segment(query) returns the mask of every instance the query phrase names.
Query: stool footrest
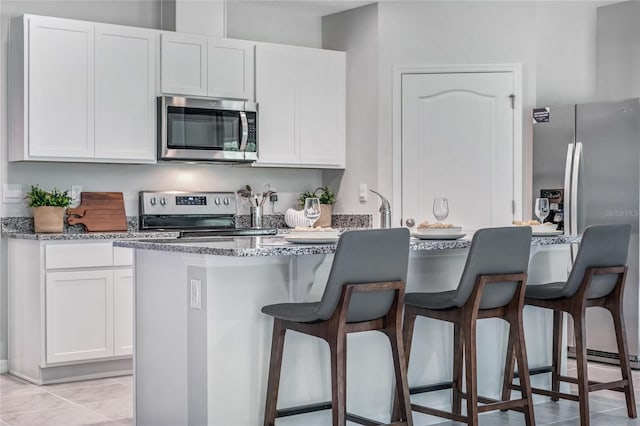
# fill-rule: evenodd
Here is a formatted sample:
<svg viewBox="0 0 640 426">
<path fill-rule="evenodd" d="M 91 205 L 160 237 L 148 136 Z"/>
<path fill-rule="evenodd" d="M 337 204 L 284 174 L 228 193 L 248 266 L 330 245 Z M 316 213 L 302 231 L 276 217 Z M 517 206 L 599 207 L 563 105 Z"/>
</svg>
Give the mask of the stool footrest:
<svg viewBox="0 0 640 426">
<path fill-rule="evenodd" d="M 380 422 L 373 420 L 360 416 L 352 414 L 347 412 L 345 418 L 346 416 L 346 420 L 352 422 L 360 424 L 366 426 L 380 426 L 381 424 Z M 401 424 L 403 423 L 398 423 Z"/>
<path fill-rule="evenodd" d="M 560 398 L 575 401 L 579 401 L 579 396 L 577 395 L 560 392 L 556 392 L 544 389 L 538 388 L 533 388 L 532 386 L 531 391 L 533 393 L 538 394 L 546 396 Z M 512 385 L 511 388 L 515 390 L 521 390 L 521 387 L 518 385 Z"/>
<path fill-rule="evenodd" d="M 329 400 L 325 402 L 322 402 L 291 407 L 279 409 L 276 412 L 276 418 L 280 418 L 285 417 L 332 409 L 332 404 Z M 366 426 L 381 426 L 380 422 L 350 413 L 346 413 L 346 420 Z M 394 422 L 388 426 L 399 426 L 406 425 L 406 422 Z"/>
<path fill-rule="evenodd" d="M 415 404 L 411 404 L 412 410 L 425 414 L 432 415 L 460 422 L 467 423 L 467 417 L 462 415 L 449 412 L 428 407 L 420 405 Z"/>
<path fill-rule="evenodd" d="M 504 410 L 520 408 L 531 402 L 526 400 L 520 399 L 513 400 L 498 402 L 493 402 L 478 407 L 478 411 L 479 413 L 496 410 Z"/>
<path fill-rule="evenodd" d="M 529 376 L 540 374 L 551 373 L 553 372 L 553 367 L 551 366 L 544 366 L 540 367 L 530 368 L 529 372 Z M 519 376 L 519 371 L 515 371 L 514 374 L 514 378 L 518 378 Z"/>
<path fill-rule="evenodd" d="M 420 386 L 412 387 L 409 390 L 410 395 L 418 394 L 423 393 L 442 390 L 451 389 L 453 388 L 453 382 L 442 382 L 436 384 Z"/>
<path fill-rule="evenodd" d="M 332 403 L 329 401 L 323 402 L 310 404 L 291 407 L 279 409 L 276 412 L 276 417 L 279 418 L 308 413 L 330 409 L 332 408 Z"/>
</svg>

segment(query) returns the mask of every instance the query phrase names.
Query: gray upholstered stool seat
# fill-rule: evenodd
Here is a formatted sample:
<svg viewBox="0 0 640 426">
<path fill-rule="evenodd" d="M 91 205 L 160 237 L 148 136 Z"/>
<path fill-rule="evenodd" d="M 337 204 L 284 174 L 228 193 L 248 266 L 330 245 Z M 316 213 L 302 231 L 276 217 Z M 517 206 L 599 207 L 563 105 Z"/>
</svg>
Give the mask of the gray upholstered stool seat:
<svg viewBox="0 0 640 426">
<path fill-rule="evenodd" d="M 564 282 L 553 282 L 553 283 L 534 285 L 528 285 L 525 293 L 525 297 L 529 297 L 539 299 L 555 299 L 565 297 L 564 290 L 566 283 Z"/>
<path fill-rule="evenodd" d="M 502 318 L 510 324 L 507 353 L 515 350 L 518 354 L 519 364 L 526 365 L 526 352 L 522 324 L 522 305 L 524 297 L 531 240 L 531 227 L 506 227 L 481 229 L 475 232 L 458 287 L 454 291 L 409 293 L 405 297 L 405 311 L 403 332 L 408 365 L 413 337 L 413 330 L 416 317 L 421 316 L 450 322 L 454 325 L 453 366 L 453 379 L 451 383 L 422 386 L 410 389 L 412 394 L 452 388 L 453 392 L 452 411 L 448 412 L 416 404 L 411 404 L 412 410 L 474 425 L 478 425 L 478 412 L 501 409 L 513 409 L 524 412 L 526 425 L 535 425 L 532 399 L 526 366 L 521 370 L 522 399 L 502 402 L 479 396 L 477 391 L 476 338 L 476 320 L 487 318 Z M 466 392 L 462 392 L 463 354 L 466 377 Z M 462 416 L 461 398 L 466 398 L 467 414 Z M 479 400 L 486 405 L 478 407 Z"/>
<path fill-rule="evenodd" d="M 626 336 L 624 329 L 623 296 L 627 269 L 626 265 L 630 238 L 631 225 L 593 225 L 585 229 L 572 269 L 567 281 L 527 286 L 524 304 L 553 310 L 553 353 L 551 366 L 536 368 L 536 374 L 551 373 L 551 390 L 534 388 L 532 392 L 548 396 L 556 401 L 560 398 L 579 401 L 581 426 L 589 426 L 589 392 L 608 389 L 625 392 L 628 416 L 634 419 L 637 415 Z M 586 309 L 591 307 L 605 308 L 611 313 L 617 342 L 622 379 L 607 383 L 601 383 L 588 380 L 587 373 L 587 354 L 585 320 Z M 561 376 L 562 332 L 563 311 L 570 314 L 573 319 L 576 359 L 577 377 Z M 512 384 L 514 373 L 512 368 L 505 372 L 502 400 L 508 400 L 510 396 L 510 389 L 519 387 Z M 578 396 L 560 392 L 560 381 L 577 384 Z"/>
<path fill-rule="evenodd" d="M 436 292 L 414 293 L 409 293 L 405 295 L 405 305 L 409 305 L 429 309 L 440 309 L 457 308 L 458 306 L 455 300 L 456 290 L 450 290 L 452 291 Z"/>
<path fill-rule="evenodd" d="M 313 302 L 311 303 L 283 303 L 264 306 L 261 311 L 266 314 L 280 319 L 299 322 L 312 322 L 320 320 L 318 313 L 319 302 Z"/>
<path fill-rule="evenodd" d="M 340 237 L 325 290 L 320 301 L 311 303 L 280 303 L 263 307 L 262 312 L 274 318 L 270 365 L 267 389 L 264 426 L 273 426 L 276 418 L 328 409 L 332 409 L 332 425 L 345 426 L 347 420 L 361 424 L 370 425 L 379 423 L 346 412 L 346 334 L 374 330 L 383 332 L 389 339 L 394 363 L 395 383 L 395 393 L 399 401 L 397 410 L 390 414 L 392 424 L 399 426 L 412 426 L 412 421 L 402 337 L 402 309 L 409 254 L 409 233 L 406 228 L 344 232 Z M 286 330 L 292 330 L 321 338 L 329 344 L 331 363 L 331 401 L 290 408 L 276 408 Z"/>
</svg>

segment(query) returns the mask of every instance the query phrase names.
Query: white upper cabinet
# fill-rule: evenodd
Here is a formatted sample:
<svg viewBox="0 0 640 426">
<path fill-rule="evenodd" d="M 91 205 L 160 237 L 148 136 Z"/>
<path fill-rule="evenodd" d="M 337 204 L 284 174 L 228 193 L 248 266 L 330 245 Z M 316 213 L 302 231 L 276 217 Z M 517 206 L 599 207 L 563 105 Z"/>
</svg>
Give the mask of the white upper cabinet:
<svg viewBox="0 0 640 426">
<path fill-rule="evenodd" d="M 136 163 L 155 162 L 155 99 L 157 44 L 158 33 L 150 30 L 64 19 L 25 15 L 11 21 L 10 33 L 9 160 L 105 162 L 129 162 Z"/>
<path fill-rule="evenodd" d="M 208 87 L 207 92 L 208 96 L 254 100 L 254 43 L 238 40 L 208 38 Z"/>
<path fill-rule="evenodd" d="M 241 40 L 210 38 L 192 35 L 185 35 L 173 33 L 163 33 L 161 45 L 161 91 L 166 94 L 202 96 L 242 99 L 252 101 L 254 97 L 254 43 Z"/>
<path fill-rule="evenodd" d="M 24 69 L 27 74 L 24 87 L 28 116 L 28 127 L 23 131 L 29 142 L 25 154 L 29 157 L 94 157 L 93 137 L 94 127 L 94 25 L 90 23 L 60 19 L 37 17 L 32 17 L 27 21 L 28 29 L 26 36 L 28 57 L 25 58 Z"/>
<path fill-rule="evenodd" d="M 154 32 L 142 29 L 102 25 L 96 27 L 96 85 L 95 156 L 101 158 L 143 160 L 156 161 L 155 119 L 155 80 L 157 53 L 157 36 Z"/>
<path fill-rule="evenodd" d="M 161 92 L 169 94 L 207 96 L 207 39 L 203 37 L 170 33 L 163 33 L 161 39 Z"/>
<path fill-rule="evenodd" d="M 255 166 L 330 168 L 345 168 L 345 56 L 343 52 L 259 43 L 256 47 L 256 100 L 259 105 L 259 159 Z"/>
<path fill-rule="evenodd" d="M 259 122 L 258 151 L 260 164 L 299 164 L 300 156 L 298 126 L 295 119 L 298 95 L 296 82 L 295 59 L 294 49 L 285 46 L 259 45 L 256 49 L 256 98 L 259 104 Z"/>
</svg>

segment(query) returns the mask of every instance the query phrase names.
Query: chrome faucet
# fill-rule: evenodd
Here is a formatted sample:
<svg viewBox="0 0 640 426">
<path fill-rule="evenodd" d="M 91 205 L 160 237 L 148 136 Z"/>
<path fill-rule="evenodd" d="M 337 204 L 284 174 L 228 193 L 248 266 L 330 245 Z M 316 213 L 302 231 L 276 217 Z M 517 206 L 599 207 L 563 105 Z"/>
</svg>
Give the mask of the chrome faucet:
<svg viewBox="0 0 640 426">
<path fill-rule="evenodd" d="M 370 191 L 374 193 L 380 197 L 382 202 L 381 206 L 379 210 L 380 214 L 380 228 L 391 228 L 391 209 L 389 201 L 381 194 L 379 192 L 370 189 Z"/>
</svg>

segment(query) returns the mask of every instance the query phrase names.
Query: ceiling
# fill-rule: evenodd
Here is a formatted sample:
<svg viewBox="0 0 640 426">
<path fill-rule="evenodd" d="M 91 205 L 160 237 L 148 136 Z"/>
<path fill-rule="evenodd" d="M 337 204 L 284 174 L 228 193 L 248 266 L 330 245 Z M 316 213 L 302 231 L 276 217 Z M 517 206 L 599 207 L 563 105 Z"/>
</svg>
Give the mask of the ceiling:
<svg viewBox="0 0 640 426">
<path fill-rule="evenodd" d="M 375 2 L 370 0 L 227 0 L 232 2 L 241 1 L 246 1 L 258 3 L 268 3 L 270 7 L 300 13 L 319 16 L 324 16 L 363 6 Z"/>
</svg>

